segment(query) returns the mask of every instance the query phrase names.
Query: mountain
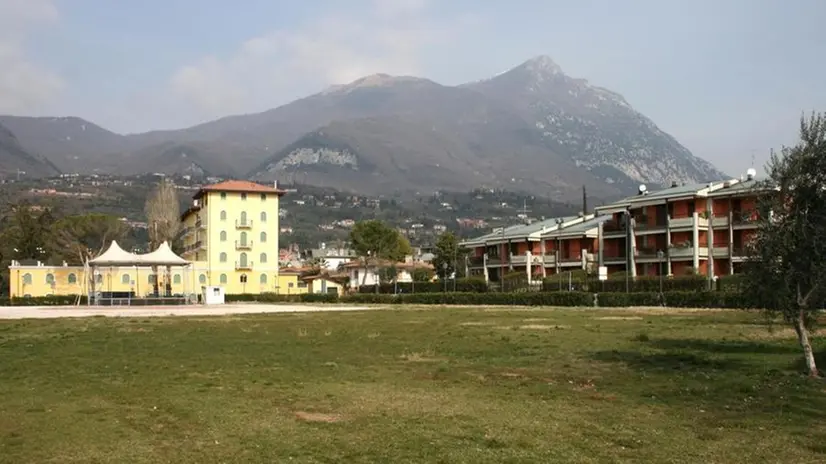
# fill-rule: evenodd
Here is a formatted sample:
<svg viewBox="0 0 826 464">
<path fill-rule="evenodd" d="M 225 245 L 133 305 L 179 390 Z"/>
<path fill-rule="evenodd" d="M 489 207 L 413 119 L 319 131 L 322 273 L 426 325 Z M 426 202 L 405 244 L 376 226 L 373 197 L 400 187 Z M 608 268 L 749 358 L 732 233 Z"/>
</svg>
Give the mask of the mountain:
<svg viewBox="0 0 826 464">
<path fill-rule="evenodd" d="M 75 117 L 21 117 L 0 115 L 0 123 L 12 131 L 27 150 L 47 157 L 64 172 L 91 172 L 97 169 L 102 158 L 113 153 L 125 153 L 137 147 L 129 138 L 102 128 L 88 121 Z"/>
<path fill-rule="evenodd" d="M 698 183 L 727 177 L 708 162 L 694 156 L 674 138 L 660 129 L 648 118 L 638 112 L 619 94 L 590 84 L 585 80 L 567 76 L 553 60 L 546 56 L 540 56 L 496 77 L 464 86 L 509 105 L 535 126 L 552 150 L 571 159 L 578 165 L 610 183 L 628 181 L 636 183 L 647 182 L 666 185 L 675 180 L 691 183 Z"/>
<path fill-rule="evenodd" d="M 59 169 L 47 159 L 32 154 L 24 149 L 13 132 L 0 123 L 0 177 L 13 177 L 18 175 L 18 171 L 24 172 L 27 177 L 41 177 L 54 175 L 60 173 Z"/>
<path fill-rule="evenodd" d="M 299 180 L 320 186 L 382 194 L 397 191 L 463 190 L 480 187 L 541 192 L 571 198 L 578 196 L 583 184 L 592 195 L 605 198 L 632 192 L 640 182 L 663 184 L 713 180 L 725 177 L 711 165 L 695 156 L 647 118 L 633 109 L 620 95 L 568 76 L 549 57 L 537 57 L 493 78 L 458 86 L 445 86 L 424 78 L 374 74 L 261 113 L 231 116 L 184 129 L 120 136 L 78 118 L 0 118 L 21 129 L 21 144 L 32 151 L 44 154 L 65 170 L 91 170 L 130 173 L 152 171 L 244 176 L 260 180 Z"/>
</svg>

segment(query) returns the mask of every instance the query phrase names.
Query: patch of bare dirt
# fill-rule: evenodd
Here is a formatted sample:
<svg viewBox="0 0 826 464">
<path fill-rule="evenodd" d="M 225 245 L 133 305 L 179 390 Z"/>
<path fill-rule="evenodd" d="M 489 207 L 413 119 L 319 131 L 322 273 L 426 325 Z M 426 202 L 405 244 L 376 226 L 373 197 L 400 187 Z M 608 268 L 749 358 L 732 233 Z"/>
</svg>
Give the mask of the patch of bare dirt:
<svg viewBox="0 0 826 464">
<path fill-rule="evenodd" d="M 463 326 L 487 326 L 492 324 L 487 322 L 471 321 L 466 321 L 468 322 L 463 322 L 458 325 Z"/>
<path fill-rule="evenodd" d="M 411 353 L 406 353 L 400 356 L 400 358 L 408 362 L 437 362 L 445 360 L 435 356 L 435 352 L 413 352 Z"/>
<path fill-rule="evenodd" d="M 342 419 L 340 415 L 334 414 L 317 413 L 301 411 L 294 412 L 294 414 L 297 419 L 307 422 L 322 423 L 333 423 L 340 422 Z"/>
<path fill-rule="evenodd" d="M 643 318 L 638 316 L 607 316 L 603 317 L 598 317 L 594 319 L 601 320 L 635 320 L 633 321 L 643 320 Z"/>
</svg>

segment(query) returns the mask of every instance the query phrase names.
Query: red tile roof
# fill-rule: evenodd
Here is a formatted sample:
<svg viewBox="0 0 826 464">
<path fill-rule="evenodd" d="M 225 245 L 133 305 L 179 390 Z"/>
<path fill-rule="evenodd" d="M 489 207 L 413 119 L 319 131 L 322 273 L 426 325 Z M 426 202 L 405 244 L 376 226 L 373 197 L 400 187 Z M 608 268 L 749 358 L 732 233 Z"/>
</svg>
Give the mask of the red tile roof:
<svg viewBox="0 0 826 464">
<path fill-rule="evenodd" d="M 219 183 L 205 186 L 202 187 L 195 196 L 196 199 L 201 197 L 208 192 L 232 192 L 255 193 L 272 193 L 280 196 L 285 194 L 285 191 L 277 188 L 249 181 L 239 180 L 228 180 Z"/>
</svg>

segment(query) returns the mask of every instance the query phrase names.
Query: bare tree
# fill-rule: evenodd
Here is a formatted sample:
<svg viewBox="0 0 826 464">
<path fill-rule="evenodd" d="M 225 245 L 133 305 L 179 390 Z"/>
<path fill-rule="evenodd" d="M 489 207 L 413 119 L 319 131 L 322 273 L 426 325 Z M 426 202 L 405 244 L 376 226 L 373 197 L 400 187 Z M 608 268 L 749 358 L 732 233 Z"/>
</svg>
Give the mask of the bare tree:
<svg viewBox="0 0 826 464">
<path fill-rule="evenodd" d="M 162 179 L 148 197 L 145 205 L 150 249 L 154 250 L 164 242 L 173 243 L 178 236 L 180 228 L 180 210 L 176 188 L 172 182 L 166 179 Z M 154 265 L 153 272 L 155 276 L 154 291 L 158 295 L 158 268 Z"/>
</svg>

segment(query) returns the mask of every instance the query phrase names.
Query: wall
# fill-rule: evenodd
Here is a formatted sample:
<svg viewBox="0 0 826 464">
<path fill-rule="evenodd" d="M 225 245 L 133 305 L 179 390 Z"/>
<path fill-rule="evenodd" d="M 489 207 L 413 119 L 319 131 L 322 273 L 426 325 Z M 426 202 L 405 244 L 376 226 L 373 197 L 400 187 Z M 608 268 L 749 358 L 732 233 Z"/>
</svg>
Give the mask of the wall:
<svg viewBox="0 0 826 464">
<path fill-rule="evenodd" d="M 86 277 L 83 267 L 73 266 L 10 266 L 9 292 L 12 297 L 59 295 L 87 294 Z M 150 294 L 154 289 L 150 276 L 154 275 L 150 267 L 114 267 L 110 268 L 97 268 L 100 276 L 94 290 L 106 292 L 133 292 L 140 297 Z M 197 276 L 205 271 L 194 266 L 190 269 L 172 268 L 172 294 L 200 293 Z M 159 281 L 161 287 L 165 286 L 166 278 L 165 271 L 161 269 Z M 48 283 L 47 279 L 49 275 L 54 276 L 54 285 Z M 31 275 L 31 283 L 26 283 L 26 274 Z M 73 284 L 69 282 L 70 275 L 76 276 Z M 123 281 L 125 275 L 127 282 Z"/>
</svg>

